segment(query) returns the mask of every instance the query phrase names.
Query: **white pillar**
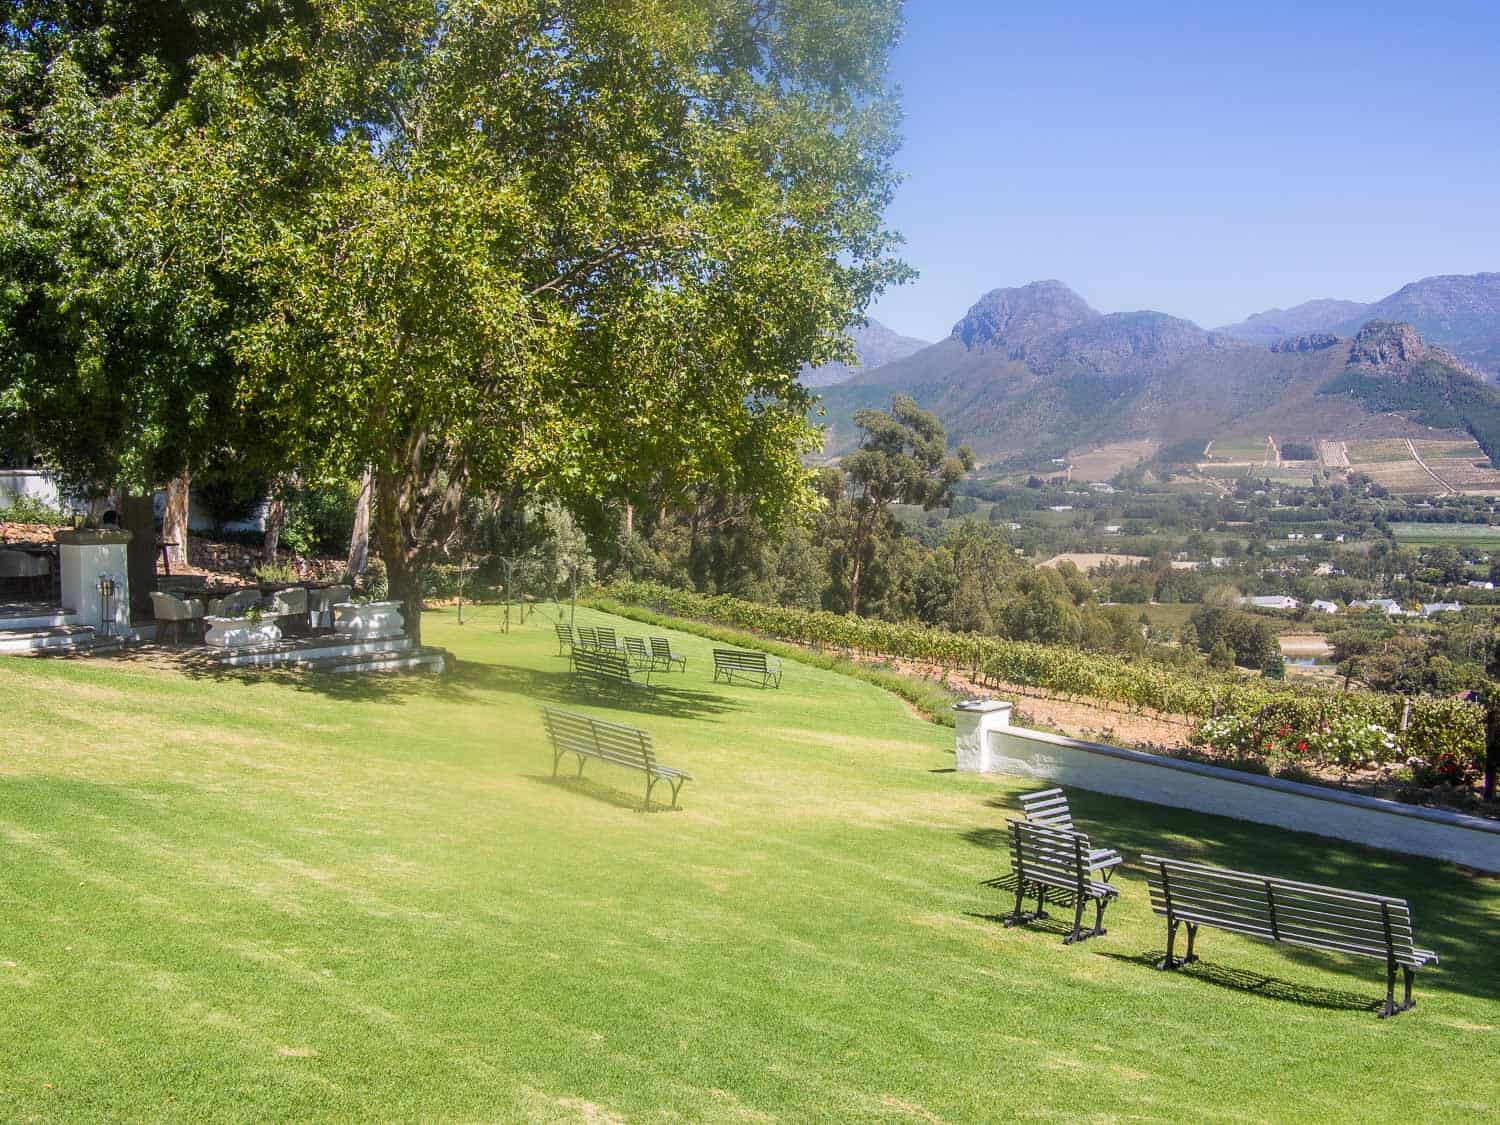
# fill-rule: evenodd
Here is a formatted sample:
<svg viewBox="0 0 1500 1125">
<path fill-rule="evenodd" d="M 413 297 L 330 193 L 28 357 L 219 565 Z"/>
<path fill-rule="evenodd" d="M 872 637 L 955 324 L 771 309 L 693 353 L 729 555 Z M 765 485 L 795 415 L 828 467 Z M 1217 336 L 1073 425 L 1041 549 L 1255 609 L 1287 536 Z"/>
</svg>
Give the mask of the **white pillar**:
<svg viewBox="0 0 1500 1125">
<path fill-rule="evenodd" d="M 102 624 L 99 585 L 101 577 L 107 576 L 114 580 L 115 588 L 110 604 L 109 632 L 117 635 L 128 631 L 130 624 L 130 597 L 126 547 L 134 536 L 129 530 L 100 530 L 60 530 L 55 537 L 58 544 L 62 603 L 65 610 L 77 614 L 79 623 L 100 628 Z"/>
<path fill-rule="evenodd" d="M 956 752 L 956 769 L 961 772 L 989 772 L 993 769 L 990 739 L 991 732 L 1010 727 L 1012 703 L 993 700 L 969 700 L 955 704 Z"/>
</svg>

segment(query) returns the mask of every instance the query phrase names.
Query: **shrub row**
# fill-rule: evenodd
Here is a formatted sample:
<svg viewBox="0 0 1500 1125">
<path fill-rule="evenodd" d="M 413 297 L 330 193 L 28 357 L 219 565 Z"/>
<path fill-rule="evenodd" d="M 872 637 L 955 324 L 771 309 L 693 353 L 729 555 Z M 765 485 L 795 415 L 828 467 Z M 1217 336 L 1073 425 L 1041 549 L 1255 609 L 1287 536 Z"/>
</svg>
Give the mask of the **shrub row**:
<svg viewBox="0 0 1500 1125">
<path fill-rule="evenodd" d="M 724 595 L 705 595 L 646 582 L 622 581 L 609 586 L 608 595 L 616 601 L 683 618 L 737 629 L 817 650 L 830 649 L 915 661 L 966 672 L 984 686 L 1007 684 L 1046 690 L 1071 698 L 1090 699 L 1201 720 L 1237 719 L 1238 739 L 1283 729 L 1313 736 L 1334 763 L 1352 765 L 1360 753 L 1348 746 L 1353 733 L 1374 726 L 1391 737 L 1389 756 L 1404 755 L 1436 764 L 1446 752 L 1470 764 L 1483 761 L 1483 717 L 1480 707 L 1462 700 L 1426 697 L 1412 698 L 1404 732 L 1401 728 L 1405 703 L 1401 697 L 1364 691 L 1336 691 L 1320 685 L 1284 683 L 1229 673 L 1188 671 L 1074 649 L 965 634 L 863 618 L 764 605 Z M 1372 734 L 1361 743 L 1388 742 Z"/>
</svg>

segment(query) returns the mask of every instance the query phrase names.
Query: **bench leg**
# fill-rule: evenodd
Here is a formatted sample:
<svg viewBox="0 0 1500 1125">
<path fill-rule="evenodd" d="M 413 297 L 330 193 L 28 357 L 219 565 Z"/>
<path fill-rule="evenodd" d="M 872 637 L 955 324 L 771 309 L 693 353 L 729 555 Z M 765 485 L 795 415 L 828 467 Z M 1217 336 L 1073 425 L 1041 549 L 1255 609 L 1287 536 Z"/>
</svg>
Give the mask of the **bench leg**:
<svg viewBox="0 0 1500 1125">
<path fill-rule="evenodd" d="M 1398 1005 L 1395 1001 L 1394 991 L 1395 985 L 1396 961 L 1390 960 L 1387 966 L 1387 992 L 1385 1001 L 1378 1018 L 1391 1018 L 1414 1007 L 1415 1002 L 1412 993 L 1414 971 L 1408 966 L 1401 966 L 1403 973 L 1403 1001 Z"/>
<path fill-rule="evenodd" d="M 1081 921 L 1086 904 L 1085 897 L 1079 893 L 1076 898 L 1074 923 L 1071 931 L 1064 939 L 1063 943 L 1068 946 L 1084 939 L 1085 935 L 1081 932 Z"/>
<path fill-rule="evenodd" d="M 1187 942 L 1187 950 L 1182 962 L 1184 964 L 1192 963 L 1198 960 L 1194 950 L 1194 945 L 1198 929 L 1198 925 L 1193 923 L 1186 923 L 1188 937 Z"/>
<path fill-rule="evenodd" d="M 1167 923 L 1167 944 L 1165 956 L 1155 967 L 1160 970 L 1173 970 L 1179 967 L 1179 963 L 1173 955 L 1177 930 L 1180 922 L 1169 917 Z"/>
</svg>

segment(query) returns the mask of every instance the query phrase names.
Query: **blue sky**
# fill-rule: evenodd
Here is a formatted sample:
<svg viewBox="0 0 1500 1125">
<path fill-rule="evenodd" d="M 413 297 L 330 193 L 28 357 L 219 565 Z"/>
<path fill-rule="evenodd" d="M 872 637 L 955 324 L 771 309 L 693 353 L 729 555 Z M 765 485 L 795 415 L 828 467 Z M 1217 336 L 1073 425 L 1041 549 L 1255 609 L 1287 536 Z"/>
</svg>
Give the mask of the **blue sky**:
<svg viewBox="0 0 1500 1125">
<path fill-rule="evenodd" d="M 1213 327 L 1267 308 L 1324 296 L 1372 300 L 1424 275 L 1500 270 L 1500 8 L 1475 3 L 1193 2 L 907 0 L 907 36 L 892 62 L 907 114 L 900 164 L 907 177 L 888 218 L 908 238 L 904 256 L 923 276 L 880 297 L 870 313 L 896 330 L 929 339 L 941 339 L 980 293 L 1041 278 L 1061 278 L 1103 312 L 1156 308 Z"/>
</svg>

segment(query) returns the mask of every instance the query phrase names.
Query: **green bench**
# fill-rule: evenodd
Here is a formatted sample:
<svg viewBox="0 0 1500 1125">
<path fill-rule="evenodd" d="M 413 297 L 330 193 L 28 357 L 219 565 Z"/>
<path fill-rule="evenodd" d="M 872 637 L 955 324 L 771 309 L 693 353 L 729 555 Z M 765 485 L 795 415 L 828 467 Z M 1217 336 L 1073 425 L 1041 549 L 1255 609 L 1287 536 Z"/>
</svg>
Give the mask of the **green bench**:
<svg viewBox="0 0 1500 1125">
<path fill-rule="evenodd" d="M 1206 926 L 1263 940 L 1384 961 L 1387 968 L 1387 993 L 1379 1017 L 1388 1018 L 1413 1007 L 1412 987 L 1414 970 L 1438 961 L 1437 953 L 1416 947 L 1410 906 L 1403 900 L 1147 855 L 1143 857 L 1153 911 L 1167 921 L 1167 951 L 1159 969 L 1172 970 L 1198 959 L 1193 950 L 1198 927 Z M 1186 927 L 1187 947 L 1183 958 L 1173 957 L 1178 927 Z M 1395 974 L 1398 966 L 1404 973 L 1404 999 L 1400 1005 L 1394 1001 Z"/>
<path fill-rule="evenodd" d="M 649 807 L 654 786 L 661 781 L 669 784 L 672 794 L 672 807 L 676 808 L 680 787 L 693 776 L 685 771 L 664 765 L 657 760 L 650 734 L 643 730 L 554 708 L 543 708 L 544 720 L 552 746 L 554 760 L 553 777 L 557 776 L 558 767 L 563 755 L 572 754 L 578 758 L 577 776 L 581 777 L 587 760 L 592 758 L 613 765 L 644 772 L 647 778 L 646 802 Z"/>
<path fill-rule="evenodd" d="M 714 666 L 713 682 L 717 683 L 722 675 L 726 682 L 732 682 L 735 675 L 758 678 L 762 687 L 769 685 L 779 687 L 782 675 L 781 662 L 761 651 L 715 648 L 713 652 Z"/>
<path fill-rule="evenodd" d="M 658 637 L 650 637 L 650 645 L 654 664 L 669 672 L 674 664 L 678 664 L 685 674 L 686 657 L 675 652 L 666 638 Z"/>
<path fill-rule="evenodd" d="M 575 648 L 570 655 L 574 672 L 617 684 L 639 687 L 649 685 L 650 668 L 643 669 L 647 680 L 643 683 L 634 678 L 632 666 L 625 652 L 612 649 L 593 649 Z"/>
<path fill-rule="evenodd" d="M 1107 933 L 1102 924 L 1105 907 L 1118 896 L 1117 889 L 1106 882 L 1094 878 L 1093 849 L 1087 836 L 1025 820 L 1013 819 L 1008 822 L 1016 896 L 1015 908 L 1004 924 L 1010 926 L 1048 917 L 1044 910 L 1046 889 L 1053 888 L 1071 896 L 1074 907 L 1073 925 L 1063 944 L 1070 944 Z M 1093 928 L 1085 931 L 1081 926 L 1085 906 L 1091 900 L 1096 906 L 1096 916 Z M 1023 905 L 1030 892 L 1036 895 L 1037 909 L 1023 914 Z"/>
</svg>

